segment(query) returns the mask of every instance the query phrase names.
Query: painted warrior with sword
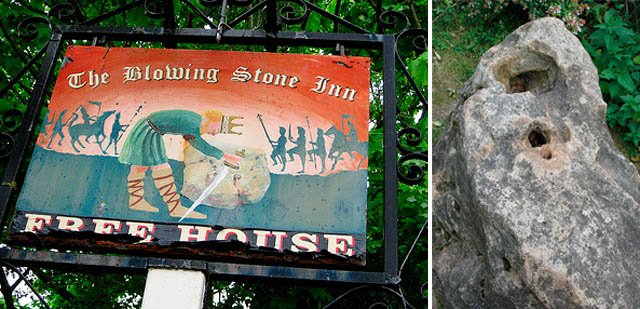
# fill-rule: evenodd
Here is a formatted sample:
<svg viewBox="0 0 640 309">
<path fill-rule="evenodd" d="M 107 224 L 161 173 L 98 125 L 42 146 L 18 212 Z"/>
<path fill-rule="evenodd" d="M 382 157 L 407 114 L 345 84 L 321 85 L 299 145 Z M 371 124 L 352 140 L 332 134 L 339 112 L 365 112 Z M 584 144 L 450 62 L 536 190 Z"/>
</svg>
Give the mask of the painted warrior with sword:
<svg viewBox="0 0 640 309">
<path fill-rule="evenodd" d="M 138 121 L 132 128 L 124 143 L 122 151 L 118 159 L 121 163 L 130 164 L 131 168 L 128 176 L 129 208 L 133 210 L 151 212 L 156 212 L 160 210 L 144 199 L 143 182 L 146 171 L 150 169 L 153 181 L 168 209 L 169 215 L 173 217 L 183 218 L 205 219 L 207 215 L 193 211 L 199 202 L 193 204 L 191 209 L 182 205 L 175 183 L 173 172 L 169 164 L 162 136 L 166 134 L 175 135 L 182 135 L 184 139 L 203 154 L 223 160 L 225 165 L 235 169 L 239 168 L 240 157 L 234 154 L 225 153 L 217 147 L 211 145 L 202 138 L 202 134 L 234 134 L 238 135 L 242 134 L 231 130 L 235 127 L 243 125 L 232 122 L 243 117 L 227 116 L 218 111 L 210 110 L 201 114 L 187 110 L 165 110 L 152 113 Z M 215 181 L 211 184 L 215 186 Z"/>
<path fill-rule="evenodd" d="M 291 133 L 291 125 L 289 125 L 289 140 L 295 144 L 296 146 L 286 151 L 291 161 L 295 160 L 294 159 L 293 154 L 298 155 L 301 161 L 301 165 L 302 169 L 297 173 L 305 173 L 306 154 L 307 154 L 306 146 L 306 142 L 305 129 L 299 125 L 297 128 L 298 134 L 298 138 L 294 140 Z"/>
<path fill-rule="evenodd" d="M 114 155 L 118 155 L 117 147 L 118 143 L 132 122 L 136 117 L 139 113 L 142 108 L 142 105 L 139 105 L 136 111 L 127 125 L 122 125 L 120 122 L 120 112 L 116 113 L 115 119 L 112 125 L 112 130 L 110 134 L 109 144 L 103 149 L 103 153 L 106 154 L 109 148 L 113 143 L 114 147 Z"/>
<path fill-rule="evenodd" d="M 321 165 L 321 169 L 320 174 L 324 173 L 326 169 L 326 165 L 325 160 L 327 155 L 324 136 L 325 134 L 321 128 L 317 128 L 317 138 L 315 142 L 313 141 L 309 142 L 313 145 L 313 149 L 308 151 L 311 160 L 314 161 L 314 165 L 315 167 L 315 162 L 320 161 Z"/>
<path fill-rule="evenodd" d="M 280 135 L 277 141 L 271 139 L 262 118 L 262 114 L 258 114 L 257 117 L 259 120 L 266 136 L 273 149 L 271 156 L 271 158 L 273 161 L 273 165 L 277 165 L 279 160 L 283 165 L 281 171 L 284 171 L 286 167 L 286 145 L 287 141 L 286 136 L 286 130 L 284 127 L 280 127 L 279 130 Z"/>
</svg>

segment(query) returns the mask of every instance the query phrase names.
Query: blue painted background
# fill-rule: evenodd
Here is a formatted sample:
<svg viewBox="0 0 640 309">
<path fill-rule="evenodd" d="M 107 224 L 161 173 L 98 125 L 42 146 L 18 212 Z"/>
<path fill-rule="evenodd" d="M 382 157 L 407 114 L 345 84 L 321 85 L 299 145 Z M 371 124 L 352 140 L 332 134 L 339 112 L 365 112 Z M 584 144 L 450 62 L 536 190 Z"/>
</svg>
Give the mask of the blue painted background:
<svg viewBox="0 0 640 309">
<path fill-rule="evenodd" d="M 293 231 L 321 231 L 329 233 L 366 234 L 366 185 L 367 170 L 344 172 L 328 176 L 288 175 L 271 174 L 271 185 L 261 202 L 229 210 L 199 205 L 196 210 L 207 215 L 206 219 L 186 219 L 182 222 L 203 225 Z M 128 207 L 127 177 L 130 166 L 119 163 L 115 157 L 72 155 L 47 150 L 36 146 L 17 205 L 18 210 L 43 212 L 62 215 L 154 222 L 177 223 L 179 218 L 170 217 L 167 210 L 148 173 L 145 179 L 145 198 L 161 210 L 158 214 L 131 210 Z M 183 163 L 178 161 L 170 161 L 178 189 L 182 187 Z M 182 196 L 183 205 L 189 207 L 193 202 Z"/>
</svg>

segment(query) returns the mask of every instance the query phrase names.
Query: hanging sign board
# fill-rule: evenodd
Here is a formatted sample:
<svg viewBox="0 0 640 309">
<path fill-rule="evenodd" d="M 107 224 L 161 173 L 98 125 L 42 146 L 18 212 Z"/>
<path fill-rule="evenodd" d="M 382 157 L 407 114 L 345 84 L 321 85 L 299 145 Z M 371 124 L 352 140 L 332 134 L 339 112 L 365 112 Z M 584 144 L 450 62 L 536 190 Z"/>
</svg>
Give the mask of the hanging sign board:
<svg viewBox="0 0 640 309">
<path fill-rule="evenodd" d="M 186 50 L 115 48 L 72 46 L 67 50 L 17 205 L 10 238 L 15 243 L 36 243 L 59 248 L 87 248 L 110 252 L 143 252 L 163 256 L 184 255 L 204 257 L 261 259 L 288 262 L 363 265 L 365 260 L 368 122 L 369 118 L 369 58 L 356 57 Z"/>
</svg>

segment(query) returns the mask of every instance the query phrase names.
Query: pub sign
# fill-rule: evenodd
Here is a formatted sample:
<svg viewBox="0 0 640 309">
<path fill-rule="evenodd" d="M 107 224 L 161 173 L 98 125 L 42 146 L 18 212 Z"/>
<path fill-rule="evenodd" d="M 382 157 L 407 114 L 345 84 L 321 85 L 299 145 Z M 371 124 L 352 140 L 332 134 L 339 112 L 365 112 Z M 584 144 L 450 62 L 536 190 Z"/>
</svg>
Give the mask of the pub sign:
<svg viewBox="0 0 640 309">
<path fill-rule="evenodd" d="M 141 252 L 159 255 L 188 255 L 316 263 L 365 265 L 365 254 L 369 100 L 369 58 L 359 57 L 216 51 L 70 46 L 66 52 L 18 201 L 11 228 L 10 241 L 22 244 L 40 244 L 56 248 L 88 248 L 110 252 Z"/>
</svg>

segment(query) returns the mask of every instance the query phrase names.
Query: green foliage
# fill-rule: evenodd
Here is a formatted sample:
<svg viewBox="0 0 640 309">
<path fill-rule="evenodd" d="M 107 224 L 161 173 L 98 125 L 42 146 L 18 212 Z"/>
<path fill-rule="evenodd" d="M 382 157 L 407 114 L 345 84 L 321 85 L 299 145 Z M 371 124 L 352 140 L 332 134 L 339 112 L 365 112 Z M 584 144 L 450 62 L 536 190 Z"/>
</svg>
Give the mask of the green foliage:
<svg viewBox="0 0 640 309">
<path fill-rule="evenodd" d="M 640 146 L 640 92 L 638 86 L 640 82 L 640 35 L 632 30 L 615 9 L 611 9 L 605 13 L 601 23 L 595 26 L 595 31 L 582 43 L 590 54 L 599 72 L 600 84 L 604 98 L 608 102 L 607 115 L 607 120 L 610 126 L 620 126 L 623 130 L 624 140 L 631 142 L 636 146 Z"/>
<path fill-rule="evenodd" d="M 522 10 L 508 14 L 501 14 L 493 18 L 490 22 L 478 21 L 479 18 L 469 18 L 462 5 L 467 2 L 455 1 L 434 1 L 433 24 L 433 47 L 435 58 L 433 65 L 432 88 L 433 98 L 432 102 L 434 114 L 433 135 L 435 141 L 441 134 L 446 126 L 446 118 L 451 108 L 458 100 L 457 91 L 465 81 L 469 79 L 473 73 L 481 56 L 487 49 L 503 40 L 506 35 L 528 20 L 527 16 Z"/>
<path fill-rule="evenodd" d="M 137 276 L 110 274 L 93 275 L 89 274 L 79 274 L 48 270 L 40 269 L 33 269 L 38 278 L 34 283 L 34 287 L 44 295 L 50 308 L 91 308 L 98 309 L 119 308 L 123 309 L 136 308 L 141 304 L 141 297 L 145 282 L 145 276 Z M 32 308 L 41 308 L 42 304 L 35 300 L 27 307 Z"/>
<path fill-rule="evenodd" d="M 580 1 L 576 0 L 569 1 L 563 0 L 545 0 L 541 1 L 521 0 L 502 0 L 498 1 L 490 0 L 474 0 L 467 1 L 464 7 L 469 17 L 487 19 L 493 19 L 494 15 L 501 14 L 505 8 L 512 4 L 518 5 L 527 11 L 532 19 L 547 16 L 556 17 L 562 19 L 569 30 L 575 33 L 581 32 L 586 22 L 585 19 L 579 18 L 594 4 L 593 0 Z"/>
<path fill-rule="evenodd" d="M 412 60 L 407 64 L 409 72 L 418 86 L 422 89 L 426 89 L 428 85 L 428 53 L 424 52 L 418 57 L 416 59 Z"/>
</svg>

